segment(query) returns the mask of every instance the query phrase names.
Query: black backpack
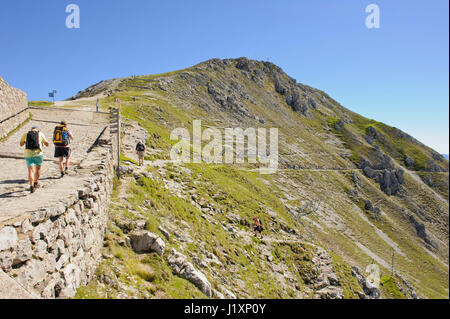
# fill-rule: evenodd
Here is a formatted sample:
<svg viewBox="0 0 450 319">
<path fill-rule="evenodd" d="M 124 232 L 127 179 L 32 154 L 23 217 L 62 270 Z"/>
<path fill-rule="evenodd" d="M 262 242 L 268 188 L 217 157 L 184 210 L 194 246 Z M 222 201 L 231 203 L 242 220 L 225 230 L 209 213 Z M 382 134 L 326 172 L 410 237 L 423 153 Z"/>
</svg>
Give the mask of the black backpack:
<svg viewBox="0 0 450 319">
<path fill-rule="evenodd" d="M 40 149 L 39 136 L 39 132 L 37 131 L 29 131 L 27 135 L 26 142 L 26 149 L 33 150 L 35 150 Z"/>
<path fill-rule="evenodd" d="M 145 146 L 141 143 L 138 143 L 137 146 L 137 151 L 144 151 L 145 150 Z"/>
</svg>

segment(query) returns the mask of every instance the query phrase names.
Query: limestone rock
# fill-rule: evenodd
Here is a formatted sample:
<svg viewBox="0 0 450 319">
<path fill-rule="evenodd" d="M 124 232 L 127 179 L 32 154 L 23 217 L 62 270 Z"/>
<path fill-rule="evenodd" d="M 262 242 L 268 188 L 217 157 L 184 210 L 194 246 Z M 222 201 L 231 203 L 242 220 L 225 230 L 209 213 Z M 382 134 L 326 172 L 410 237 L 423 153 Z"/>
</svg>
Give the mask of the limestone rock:
<svg viewBox="0 0 450 319">
<path fill-rule="evenodd" d="M 186 257 L 172 248 L 168 257 L 168 263 L 172 268 L 175 274 L 179 275 L 181 277 L 186 279 L 191 282 L 203 292 L 206 296 L 211 297 L 212 295 L 212 290 L 211 285 L 205 275 L 196 269 L 194 267 L 190 262 L 188 262 Z"/>
<path fill-rule="evenodd" d="M 34 259 L 30 259 L 32 260 L 27 261 L 25 265 L 21 268 L 21 272 L 18 276 L 17 281 L 21 284 L 26 287 L 33 287 L 40 282 L 45 279 L 46 275 L 45 268 L 43 262 Z"/>
<path fill-rule="evenodd" d="M 30 240 L 29 239 L 25 239 L 20 241 L 19 240 L 16 251 L 16 255 L 13 261 L 13 265 L 19 264 L 25 262 L 31 258 L 33 253 L 32 250 L 32 245 Z"/>
<path fill-rule="evenodd" d="M 0 251 L 8 250 L 9 249 L 14 248 L 17 242 L 18 238 L 17 233 L 14 227 L 7 226 L 0 230 Z"/>
<path fill-rule="evenodd" d="M 22 223 L 21 226 L 21 231 L 22 233 L 26 233 L 34 229 L 33 228 L 33 227 L 29 219 L 25 219 Z"/>
<path fill-rule="evenodd" d="M 364 297 L 367 299 L 380 299 L 381 295 L 381 292 L 378 287 L 375 286 L 362 275 L 358 267 L 354 266 L 351 267 L 352 271 L 352 274 L 357 280 L 359 284 L 362 288 L 364 292 L 365 296 L 361 295 L 360 297 Z"/>
<path fill-rule="evenodd" d="M 169 242 L 170 238 L 170 235 L 168 231 L 164 228 L 161 226 L 159 226 L 158 229 Z"/>
<path fill-rule="evenodd" d="M 76 293 L 76 289 L 80 286 L 81 282 L 81 271 L 79 267 L 77 265 L 73 264 L 68 264 L 61 272 L 62 275 L 65 281 L 65 286 L 60 293 L 59 297 L 73 297 Z"/>
<path fill-rule="evenodd" d="M 158 255 L 162 256 L 165 248 L 165 244 L 163 240 L 155 234 L 148 231 L 143 230 L 139 230 L 134 232 L 130 236 L 131 244 L 134 251 L 138 253 L 152 252 L 156 252 Z"/>
</svg>

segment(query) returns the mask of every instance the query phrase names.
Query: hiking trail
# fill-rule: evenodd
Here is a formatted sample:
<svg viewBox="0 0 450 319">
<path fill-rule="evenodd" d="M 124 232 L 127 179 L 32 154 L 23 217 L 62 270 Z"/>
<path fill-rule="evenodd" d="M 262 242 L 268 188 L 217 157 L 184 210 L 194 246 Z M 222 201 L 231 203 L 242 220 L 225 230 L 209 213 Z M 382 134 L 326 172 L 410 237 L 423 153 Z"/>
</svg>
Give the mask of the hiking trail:
<svg viewBox="0 0 450 319">
<path fill-rule="evenodd" d="M 30 112 L 32 115 L 31 120 L 27 122 L 0 143 L 0 156 L 2 164 L 0 172 L 0 224 L 51 203 L 66 198 L 68 194 L 74 191 L 81 180 L 80 176 L 84 171 L 83 161 L 99 136 L 109 134 L 107 118 L 106 114 L 95 113 L 95 107 L 83 107 L 74 109 L 31 108 Z M 50 144 L 49 148 L 44 146 L 44 163 L 41 170 L 40 186 L 35 193 L 31 194 L 28 190 L 29 188 L 27 167 L 23 155 L 24 147 L 20 147 L 19 142 L 22 136 L 30 130 L 33 125 L 38 125 Z M 75 139 L 70 144 L 72 151 L 68 176 L 60 178 L 58 159 L 54 158 L 53 132 L 54 128 L 61 120 L 66 120 Z"/>
</svg>

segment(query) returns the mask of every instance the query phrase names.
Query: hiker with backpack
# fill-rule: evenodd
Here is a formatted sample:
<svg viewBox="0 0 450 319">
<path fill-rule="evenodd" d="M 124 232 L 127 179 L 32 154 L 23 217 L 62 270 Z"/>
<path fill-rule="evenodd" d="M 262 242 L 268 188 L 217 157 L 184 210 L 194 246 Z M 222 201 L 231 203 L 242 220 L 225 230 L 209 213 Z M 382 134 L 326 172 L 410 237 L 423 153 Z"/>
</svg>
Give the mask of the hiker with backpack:
<svg viewBox="0 0 450 319">
<path fill-rule="evenodd" d="M 259 237 L 257 236 L 257 232 L 259 232 L 262 239 L 262 234 L 263 228 L 261 220 L 256 216 L 255 216 L 253 220 L 254 220 L 254 227 L 255 237 Z"/>
<path fill-rule="evenodd" d="M 70 130 L 68 129 L 66 121 L 61 121 L 61 124 L 55 127 L 53 136 L 53 140 L 55 147 L 55 152 L 54 157 L 59 159 L 59 165 L 61 174 L 61 178 L 68 173 L 70 157 L 71 154 L 70 141 L 74 139 L 74 138 Z M 65 158 L 66 159 L 65 168 L 63 164 Z"/>
<path fill-rule="evenodd" d="M 144 144 L 140 141 L 139 140 L 136 146 L 136 152 L 138 156 L 139 160 L 139 166 L 142 166 L 144 163 L 145 152 L 146 148 Z"/>
<path fill-rule="evenodd" d="M 34 194 L 35 189 L 39 187 L 39 180 L 41 173 L 41 169 L 43 162 L 44 157 L 43 152 L 43 144 L 48 148 L 49 144 L 44 134 L 40 130 L 38 126 L 33 126 L 31 130 L 23 135 L 20 141 L 20 145 L 21 147 L 25 146 L 24 156 L 28 170 L 28 175 L 30 187 L 30 192 Z"/>
</svg>

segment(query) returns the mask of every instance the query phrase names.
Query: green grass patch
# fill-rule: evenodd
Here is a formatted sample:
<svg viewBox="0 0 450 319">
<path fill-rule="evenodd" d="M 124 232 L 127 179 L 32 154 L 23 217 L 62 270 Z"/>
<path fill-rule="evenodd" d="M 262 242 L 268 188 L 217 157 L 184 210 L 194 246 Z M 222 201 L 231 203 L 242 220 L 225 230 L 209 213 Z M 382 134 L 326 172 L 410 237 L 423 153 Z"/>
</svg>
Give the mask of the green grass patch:
<svg viewBox="0 0 450 319">
<path fill-rule="evenodd" d="M 28 106 L 41 106 L 45 107 L 50 106 L 54 106 L 54 103 L 53 102 L 45 101 L 28 101 Z"/>
<path fill-rule="evenodd" d="M 391 275 L 389 275 L 381 277 L 380 282 L 380 289 L 382 293 L 385 298 L 400 299 L 407 299 L 407 298 L 399 289 L 397 285 L 397 281 L 395 277 L 391 277 Z"/>
</svg>

